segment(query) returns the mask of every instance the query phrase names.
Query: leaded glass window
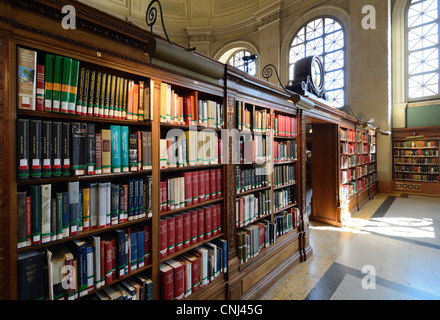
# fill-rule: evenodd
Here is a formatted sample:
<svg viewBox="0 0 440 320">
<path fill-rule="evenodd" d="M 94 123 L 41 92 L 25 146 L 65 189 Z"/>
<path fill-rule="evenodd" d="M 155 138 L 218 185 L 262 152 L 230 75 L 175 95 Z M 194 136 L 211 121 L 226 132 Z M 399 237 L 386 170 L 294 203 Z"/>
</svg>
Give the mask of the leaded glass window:
<svg viewBox="0 0 440 320">
<path fill-rule="evenodd" d="M 437 98 L 440 96 L 439 83 L 440 72 L 439 71 L 439 53 L 440 49 L 439 42 L 439 11 L 439 0 L 412 0 L 409 5 L 407 16 L 407 53 L 408 99 L 413 100 L 420 100 L 428 98 Z"/>
<path fill-rule="evenodd" d="M 291 45 L 289 56 L 289 81 L 293 80 L 295 62 L 303 58 L 314 55 L 319 56 L 322 60 L 325 71 L 325 86 L 327 93 L 329 102 L 334 108 L 342 107 L 345 103 L 345 34 L 343 26 L 335 19 L 328 17 L 322 17 L 309 22 L 300 29 L 294 38 Z"/>
<path fill-rule="evenodd" d="M 249 51 L 245 50 L 241 50 L 236 52 L 232 55 L 228 61 L 228 64 L 233 66 L 241 70 L 246 72 L 251 75 L 254 76 L 256 75 L 256 70 L 257 66 L 255 61 L 248 61 L 247 66 L 243 60 L 243 57 L 252 55 Z"/>
</svg>

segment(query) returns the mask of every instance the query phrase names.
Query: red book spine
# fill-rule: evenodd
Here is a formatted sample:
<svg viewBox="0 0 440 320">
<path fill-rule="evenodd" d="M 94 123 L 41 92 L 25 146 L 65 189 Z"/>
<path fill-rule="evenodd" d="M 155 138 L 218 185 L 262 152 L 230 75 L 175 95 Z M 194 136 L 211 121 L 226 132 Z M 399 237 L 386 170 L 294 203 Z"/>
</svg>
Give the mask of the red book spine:
<svg viewBox="0 0 440 320">
<path fill-rule="evenodd" d="M 112 282 L 112 245 L 111 241 L 105 241 L 105 284 L 108 284 Z"/>
<path fill-rule="evenodd" d="M 297 137 L 297 118 L 293 118 L 293 129 L 292 129 L 294 133 L 293 136 L 296 137 Z"/>
<path fill-rule="evenodd" d="M 173 300 L 174 298 L 174 272 L 172 267 L 164 268 L 161 267 L 160 273 L 161 285 L 162 290 L 161 291 L 161 296 L 162 300 Z M 167 264 L 164 265 L 168 266 Z"/>
<path fill-rule="evenodd" d="M 45 103 L 45 66 L 43 65 L 38 64 L 37 67 L 37 74 L 36 95 L 36 110 L 39 111 L 44 111 Z"/>
<path fill-rule="evenodd" d="M 160 259 L 162 259 L 166 258 L 167 254 L 167 246 L 168 242 L 167 237 L 167 220 L 165 219 L 161 219 L 160 222 Z"/>
<path fill-rule="evenodd" d="M 199 203 L 199 172 L 197 171 L 193 171 L 195 172 L 192 172 L 193 185 L 192 190 L 192 204 L 194 205 Z"/>
<path fill-rule="evenodd" d="M 149 225 L 145 225 L 145 239 L 144 243 L 145 259 L 145 265 L 147 265 L 151 264 L 151 225 L 147 224 Z"/>
<path fill-rule="evenodd" d="M 216 183 L 217 189 L 216 194 L 216 198 L 221 198 L 222 196 L 222 169 L 216 169 Z"/>
<path fill-rule="evenodd" d="M 112 280 L 113 282 L 116 278 L 116 270 L 117 250 L 117 246 L 116 239 L 112 239 L 111 241 L 112 249 Z"/>
<path fill-rule="evenodd" d="M 204 227 L 204 239 L 207 240 L 211 238 L 212 236 L 212 206 L 209 206 L 205 208 Z"/>
<path fill-rule="evenodd" d="M 211 210 L 212 216 L 212 229 L 211 227 L 212 232 L 211 233 L 212 237 L 215 237 L 218 233 L 218 214 L 219 214 L 217 205 L 213 205 Z"/>
<path fill-rule="evenodd" d="M 180 111 L 180 124 L 185 124 L 184 113 L 184 108 L 183 97 L 179 97 Z"/>
<path fill-rule="evenodd" d="M 175 264 L 173 264 L 174 278 L 174 296 L 175 300 L 183 300 L 184 298 L 184 287 L 185 281 L 184 266 L 182 263 L 178 262 Z"/>
<path fill-rule="evenodd" d="M 197 242 L 200 242 L 204 240 L 205 236 L 204 234 L 205 230 L 204 231 L 205 224 L 204 220 L 205 216 L 205 212 L 204 208 L 201 208 L 197 210 L 198 217 L 197 224 L 198 228 L 197 237 Z"/>
<path fill-rule="evenodd" d="M 193 210 L 195 211 L 190 211 L 191 228 L 190 230 L 191 234 L 190 239 L 190 245 L 193 245 L 197 243 L 198 225 L 198 214 L 197 210 Z"/>
<path fill-rule="evenodd" d="M 191 125 L 192 116 L 192 112 L 191 101 L 190 97 L 186 97 L 184 100 L 185 119 L 185 124 L 187 125 Z"/>
<path fill-rule="evenodd" d="M 192 172 L 186 172 L 183 174 L 185 185 L 185 206 L 191 206 L 193 202 L 192 199 Z"/>
<path fill-rule="evenodd" d="M 182 214 L 180 214 L 175 216 L 175 251 L 177 252 L 183 249 L 183 243 L 184 223 L 183 218 L 184 218 Z"/>
<path fill-rule="evenodd" d="M 218 204 L 216 205 L 217 209 L 217 216 L 218 224 L 217 222 L 218 228 L 218 233 L 221 233 L 223 231 L 222 228 L 222 209 L 221 204 Z"/>
<path fill-rule="evenodd" d="M 212 169 L 210 170 L 209 171 L 209 200 L 214 200 L 216 197 L 216 193 L 217 187 L 216 178 L 217 174 L 216 173 L 216 169 Z"/>
<path fill-rule="evenodd" d="M 201 203 L 205 202 L 205 177 L 204 170 L 200 171 L 198 171 L 198 178 L 199 180 L 198 185 L 198 189 L 199 203 Z"/>
<path fill-rule="evenodd" d="M 209 197 L 210 191 L 210 175 L 209 170 L 204 170 L 204 197 L 205 201 L 211 200 L 210 199 L 210 195 Z"/>
<path fill-rule="evenodd" d="M 242 227 L 244 224 L 244 200 L 245 199 L 241 198 L 239 200 L 239 227 Z"/>
<path fill-rule="evenodd" d="M 175 238 L 176 240 L 175 233 L 175 217 L 173 216 L 171 216 L 166 218 L 167 224 L 167 254 L 170 255 L 175 253 L 175 243 L 176 245 Z"/>
<path fill-rule="evenodd" d="M 31 201 L 31 196 L 27 196 L 26 199 L 26 245 L 31 245 L 32 241 L 32 219 L 31 214 L 32 216 Z"/>
<path fill-rule="evenodd" d="M 190 246 L 191 234 L 191 214 L 190 212 L 186 212 L 182 214 L 183 218 L 183 248 L 186 248 Z"/>
</svg>

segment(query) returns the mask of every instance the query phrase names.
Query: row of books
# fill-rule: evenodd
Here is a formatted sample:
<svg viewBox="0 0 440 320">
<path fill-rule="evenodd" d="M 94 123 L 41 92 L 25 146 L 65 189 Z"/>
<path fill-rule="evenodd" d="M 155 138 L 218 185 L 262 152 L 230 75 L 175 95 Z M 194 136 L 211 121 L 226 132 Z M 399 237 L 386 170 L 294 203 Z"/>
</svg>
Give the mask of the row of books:
<svg viewBox="0 0 440 320">
<path fill-rule="evenodd" d="M 439 144 L 440 143 L 436 140 L 432 140 L 430 141 L 410 141 L 394 142 L 393 145 L 394 148 L 438 148 Z"/>
<path fill-rule="evenodd" d="M 273 192 L 273 199 L 275 211 L 286 207 L 290 205 L 292 205 L 296 203 L 296 187 L 295 185 L 293 186 L 284 188 L 280 190 L 277 190 Z"/>
<path fill-rule="evenodd" d="M 438 157 L 439 153 L 438 149 L 415 149 L 411 150 L 394 150 L 394 156 L 397 157 L 402 157 L 406 156 L 410 157 L 414 156 L 415 157 L 421 156 L 430 157 Z"/>
<path fill-rule="evenodd" d="M 132 272 L 145 266 L 151 262 L 151 228 L 146 224 L 143 228 L 122 230 L 118 229 L 105 236 L 91 236 L 84 240 L 75 240 L 60 246 L 39 251 L 32 251 L 18 254 L 18 287 L 20 300 L 73 300 L 87 295 L 91 290 L 100 288 L 111 283 L 116 279 L 123 279 Z"/>
<path fill-rule="evenodd" d="M 408 166 L 402 165 L 404 166 L 398 165 L 394 165 L 394 171 L 396 172 L 409 173 L 413 173 L 432 174 L 439 174 L 439 167 L 437 166 Z"/>
<path fill-rule="evenodd" d="M 240 139 L 236 139 L 235 160 L 236 164 L 266 163 L 270 161 L 271 153 L 271 142 L 270 137 L 262 135 L 241 134 Z"/>
<path fill-rule="evenodd" d="M 222 232 L 222 213 L 221 204 L 215 204 L 197 208 L 186 212 L 166 216 L 160 219 L 160 258 L 164 259 L 171 255 L 188 247 L 212 238 L 216 236 Z"/>
<path fill-rule="evenodd" d="M 252 111 L 248 109 L 254 107 L 246 107 L 246 106 L 245 102 L 241 101 L 236 101 L 236 119 L 237 129 L 241 131 L 252 131 Z M 266 126 L 266 131 L 268 128 L 266 124 Z"/>
<path fill-rule="evenodd" d="M 350 141 L 354 142 L 356 137 L 355 132 L 354 130 L 341 128 L 340 131 L 340 140 L 343 141 Z"/>
<path fill-rule="evenodd" d="M 154 282 L 145 273 L 141 273 L 133 276 L 129 278 L 121 280 L 121 281 L 113 285 L 107 286 L 101 290 L 93 293 L 85 299 L 88 300 L 101 300 L 105 301 L 112 300 L 153 300 Z"/>
<path fill-rule="evenodd" d="M 236 198 L 236 226 L 240 228 L 254 222 L 258 219 L 268 216 L 271 212 L 271 204 L 272 206 L 270 190 L 266 190 L 243 196 Z"/>
<path fill-rule="evenodd" d="M 341 155 L 341 169 L 347 169 L 356 165 L 356 156 L 354 155 Z"/>
<path fill-rule="evenodd" d="M 277 114 L 276 114 L 274 118 L 274 122 L 273 127 L 275 136 L 289 137 L 296 138 L 297 136 L 297 119 L 294 117 Z"/>
<path fill-rule="evenodd" d="M 207 201 L 218 199 L 222 197 L 222 168 L 216 168 L 214 169 L 210 169 L 194 171 L 187 171 L 176 177 L 170 177 L 160 182 L 160 213 L 165 212 L 203 203 Z"/>
<path fill-rule="evenodd" d="M 368 165 L 368 172 L 371 173 L 377 171 L 377 165 L 376 163 L 372 163 Z"/>
<path fill-rule="evenodd" d="M 342 201 L 343 201 L 356 194 L 357 192 L 357 185 L 355 181 L 350 182 L 345 184 L 342 184 L 340 188 L 340 196 Z"/>
<path fill-rule="evenodd" d="M 404 157 L 406 158 L 395 157 L 394 160 L 394 164 L 405 164 L 424 165 L 438 165 L 439 163 L 439 159 L 434 157 L 428 158 L 421 158 L 423 157 L 418 158 Z"/>
<path fill-rule="evenodd" d="M 341 184 L 346 184 L 350 182 L 356 178 L 355 171 L 355 169 L 349 169 L 347 170 L 342 170 L 341 173 Z"/>
<path fill-rule="evenodd" d="M 395 172 L 394 175 L 394 180 L 404 180 L 408 181 L 425 182 L 431 182 L 438 183 L 439 181 L 439 175 L 421 174 L 405 173 L 401 173 Z"/>
<path fill-rule="evenodd" d="M 370 155 L 368 155 L 362 154 L 364 155 L 359 155 L 355 156 L 357 157 L 357 165 L 360 165 L 369 164 L 371 160 Z"/>
<path fill-rule="evenodd" d="M 278 163 L 286 161 L 295 161 L 297 158 L 297 150 L 296 141 L 294 140 L 291 140 L 287 141 L 274 141 L 274 163 Z"/>
<path fill-rule="evenodd" d="M 356 144 L 351 142 L 342 142 L 340 143 L 341 149 L 341 154 L 349 155 L 353 154 L 356 154 Z"/>
<path fill-rule="evenodd" d="M 79 184 L 80 182 L 68 182 L 67 190 L 58 190 L 58 186 L 50 184 L 30 186 L 30 191 L 17 191 L 17 243 L 19 248 L 47 243 L 76 235 L 84 231 L 96 229 L 101 229 L 128 221 L 139 219 L 152 216 L 152 177 L 150 176 L 145 179 L 132 179 L 120 184 L 108 182 Z"/>
<path fill-rule="evenodd" d="M 222 239 L 215 239 L 207 243 L 177 257 L 166 261 L 160 264 L 161 300 L 182 300 L 189 297 L 201 288 L 205 287 L 220 276 L 227 273 L 227 241 Z"/>
<path fill-rule="evenodd" d="M 270 184 L 267 173 L 267 168 L 263 167 L 258 167 L 246 169 L 238 166 L 236 168 L 236 184 L 237 194 L 251 190 L 269 186 Z"/>
<path fill-rule="evenodd" d="M 130 132 L 128 126 L 122 126 L 112 125 L 107 129 L 96 130 L 95 124 L 91 123 L 51 121 L 18 118 L 17 123 L 17 144 L 18 180 L 24 180 L 68 176 L 98 175 L 103 174 L 140 171 L 152 169 L 151 142 L 151 132 L 143 131 Z"/>
<path fill-rule="evenodd" d="M 238 252 L 238 257 L 241 264 L 248 262 L 251 259 L 259 255 L 263 250 L 276 242 L 276 239 L 299 227 L 299 210 L 295 208 L 290 209 L 286 210 L 279 213 L 274 216 L 274 223 L 272 224 L 269 220 L 265 219 L 245 227 L 237 232 Z"/>
<path fill-rule="evenodd" d="M 357 134 L 357 142 L 362 143 L 368 143 L 369 141 L 369 133 L 361 131 L 357 131 L 356 136 Z"/>
<path fill-rule="evenodd" d="M 369 145 L 367 144 L 358 144 L 357 147 L 357 153 L 360 154 L 365 154 L 369 153 Z"/>
<path fill-rule="evenodd" d="M 362 178 L 358 178 L 357 183 L 357 188 L 358 192 L 360 192 L 366 188 L 369 184 L 369 178 L 367 177 L 360 177 Z"/>
<path fill-rule="evenodd" d="M 222 148 L 223 150 L 222 141 L 218 136 L 216 132 L 203 130 L 204 131 L 190 131 L 179 132 L 178 136 L 174 135 L 171 135 L 164 139 L 160 139 L 160 168 L 163 169 L 180 167 L 195 166 L 222 164 Z"/>
<path fill-rule="evenodd" d="M 223 104 L 210 100 L 197 99 L 196 94 L 178 95 L 169 83 L 160 83 L 160 122 L 163 123 L 185 125 L 198 126 L 221 129 L 224 127 L 224 111 Z"/>
<path fill-rule="evenodd" d="M 374 172 L 370 174 L 369 177 L 369 182 L 370 186 L 372 184 L 378 180 L 377 178 L 378 176 L 376 172 Z"/>
<path fill-rule="evenodd" d="M 280 186 L 291 184 L 295 182 L 295 166 L 293 165 L 282 165 L 274 167 L 273 172 L 273 181 L 274 187 L 282 187 Z"/>
<path fill-rule="evenodd" d="M 81 66 L 80 61 L 68 57 L 46 53 L 40 53 L 36 51 L 22 48 L 18 48 L 18 83 L 19 109 L 31 110 L 88 116 L 139 121 L 150 120 L 152 96 L 150 86 L 155 83 L 146 81 L 136 81 L 94 70 Z"/>
<path fill-rule="evenodd" d="M 363 166 L 358 166 L 357 169 L 357 176 L 358 178 L 366 175 L 369 173 L 368 166 L 366 165 L 361 165 Z"/>
</svg>

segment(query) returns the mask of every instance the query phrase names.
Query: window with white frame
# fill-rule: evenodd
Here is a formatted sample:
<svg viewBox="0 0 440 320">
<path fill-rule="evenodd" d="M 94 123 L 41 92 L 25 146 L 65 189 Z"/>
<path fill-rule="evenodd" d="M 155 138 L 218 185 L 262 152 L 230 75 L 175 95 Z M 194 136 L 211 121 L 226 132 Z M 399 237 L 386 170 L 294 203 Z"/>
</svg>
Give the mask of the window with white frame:
<svg viewBox="0 0 440 320">
<path fill-rule="evenodd" d="M 253 76 L 257 75 L 256 74 L 257 65 L 255 61 L 250 61 L 246 62 L 242 59 L 245 57 L 249 57 L 253 54 L 246 50 L 240 50 L 233 53 L 227 62 L 227 64 L 228 64 L 237 68 Z"/>
<path fill-rule="evenodd" d="M 293 39 L 290 47 L 289 58 L 289 81 L 293 81 L 294 71 L 294 64 L 299 60 L 306 57 L 315 55 L 320 57 L 323 63 L 325 72 L 325 86 L 327 93 L 329 102 L 333 107 L 338 108 L 345 105 L 346 87 L 345 81 L 346 76 L 345 57 L 345 31 L 341 23 L 331 17 L 320 17 L 305 24 L 297 33 Z"/>
<path fill-rule="evenodd" d="M 440 86 L 439 82 L 440 72 L 439 68 L 440 36 L 440 22 L 439 18 L 440 14 L 440 0 L 411 0 L 408 5 L 406 20 L 407 50 L 407 94 L 408 100 L 413 101 L 440 98 Z"/>
</svg>

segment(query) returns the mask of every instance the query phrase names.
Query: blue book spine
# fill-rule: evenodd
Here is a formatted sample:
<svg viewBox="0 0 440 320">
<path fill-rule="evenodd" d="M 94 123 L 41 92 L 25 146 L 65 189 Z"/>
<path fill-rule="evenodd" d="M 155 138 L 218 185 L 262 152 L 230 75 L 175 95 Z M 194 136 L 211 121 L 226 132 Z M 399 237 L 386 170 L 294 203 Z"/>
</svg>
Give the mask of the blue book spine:
<svg viewBox="0 0 440 320">
<path fill-rule="evenodd" d="M 119 185 L 117 184 L 111 184 L 111 218 L 111 225 L 115 225 L 119 223 L 119 201 L 120 197 L 119 192 Z"/>
<path fill-rule="evenodd" d="M 145 231 L 141 231 L 137 232 L 137 253 L 138 259 L 137 257 L 138 264 L 138 268 L 142 268 L 145 264 Z"/>
<path fill-rule="evenodd" d="M 121 171 L 121 128 L 122 127 L 113 125 L 110 127 L 111 133 L 111 160 L 112 172 L 115 173 L 120 173 Z"/>
<path fill-rule="evenodd" d="M 87 264 L 87 243 L 76 239 L 73 243 L 73 254 L 77 261 L 78 292 L 80 297 L 85 296 L 88 292 L 88 287 Z"/>
<path fill-rule="evenodd" d="M 137 268 L 138 257 L 137 248 L 137 234 L 138 233 L 134 232 L 130 234 L 130 261 L 131 271 L 136 270 Z"/>
<path fill-rule="evenodd" d="M 128 126 L 121 126 L 121 163 L 122 171 L 125 172 L 129 172 L 129 130 Z"/>
<path fill-rule="evenodd" d="M 69 182 L 68 184 L 69 198 L 69 214 L 70 236 L 78 234 L 79 230 L 79 224 L 80 214 L 79 210 L 80 205 L 79 198 L 79 182 L 77 181 L 75 182 Z"/>
<path fill-rule="evenodd" d="M 218 247 L 221 248 L 222 254 L 222 267 L 223 273 L 227 273 L 227 241 L 225 240 L 219 239 L 215 239 L 212 241 L 210 241 Z"/>
<path fill-rule="evenodd" d="M 116 232 L 117 247 L 116 258 L 117 274 L 118 278 L 123 278 L 125 275 L 126 262 L 125 255 L 126 248 L 125 247 L 125 237 L 126 235 L 124 230 L 118 229 L 114 231 Z"/>
<path fill-rule="evenodd" d="M 134 180 L 129 180 L 128 186 L 129 184 L 128 193 L 128 220 L 133 220 L 134 218 Z"/>
<path fill-rule="evenodd" d="M 138 192 L 139 196 L 138 203 L 138 207 L 139 217 L 141 218 L 146 217 L 146 212 L 144 206 L 144 183 L 143 179 L 139 179 Z"/>
<path fill-rule="evenodd" d="M 137 180 L 134 180 L 134 193 L 133 210 L 133 214 L 135 219 L 138 219 L 139 217 L 139 180 L 135 179 Z"/>
</svg>

